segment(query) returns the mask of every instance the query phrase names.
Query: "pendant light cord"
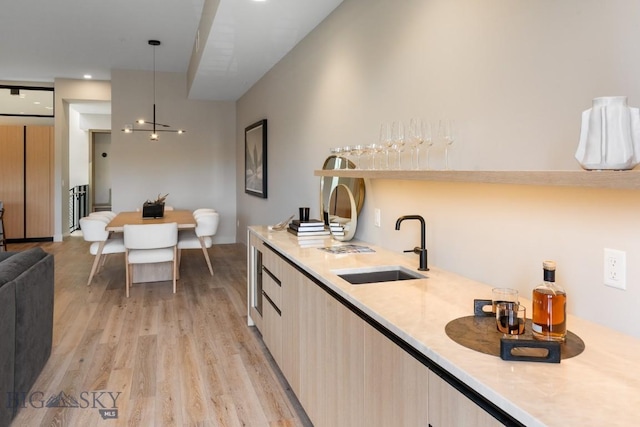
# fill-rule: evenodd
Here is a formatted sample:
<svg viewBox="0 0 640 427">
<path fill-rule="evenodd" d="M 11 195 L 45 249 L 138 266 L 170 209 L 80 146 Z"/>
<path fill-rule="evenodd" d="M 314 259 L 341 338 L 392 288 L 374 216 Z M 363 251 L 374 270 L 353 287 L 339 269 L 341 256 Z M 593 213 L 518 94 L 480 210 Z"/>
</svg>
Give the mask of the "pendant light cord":
<svg viewBox="0 0 640 427">
<path fill-rule="evenodd" d="M 156 59 L 155 55 L 156 45 L 153 45 L 153 134 L 156 134 Z"/>
</svg>

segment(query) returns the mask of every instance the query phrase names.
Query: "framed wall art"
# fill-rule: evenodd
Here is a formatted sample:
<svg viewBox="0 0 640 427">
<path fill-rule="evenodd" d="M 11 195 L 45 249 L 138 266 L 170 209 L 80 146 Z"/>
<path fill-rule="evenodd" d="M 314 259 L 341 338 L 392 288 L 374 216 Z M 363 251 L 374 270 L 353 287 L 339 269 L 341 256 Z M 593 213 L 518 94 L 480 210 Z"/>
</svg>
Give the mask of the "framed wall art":
<svg viewBox="0 0 640 427">
<path fill-rule="evenodd" d="M 245 193 L 263 198 L 267 198 L 267 120 L 263 119 L 245 128 Z"/>
</svg>

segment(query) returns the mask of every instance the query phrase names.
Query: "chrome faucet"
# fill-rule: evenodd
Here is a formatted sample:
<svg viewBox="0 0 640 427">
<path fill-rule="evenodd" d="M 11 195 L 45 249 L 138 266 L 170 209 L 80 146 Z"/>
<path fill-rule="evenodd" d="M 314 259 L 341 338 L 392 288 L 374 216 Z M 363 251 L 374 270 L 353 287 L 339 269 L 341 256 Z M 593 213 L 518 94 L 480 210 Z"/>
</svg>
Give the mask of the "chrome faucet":
<svg viewBox="0 0 640 427">
<path fill-rule="evenodd" d="M 401 223 L 405 220 L 416 220 L 420 221 L 421 227 L 421 246 L 415 248 L 411 250 L 406 250 L 403 252 L 413 252 L 419 255 L 419 271 L 429 271 L 427 264 L 427 252 L 425 240 L 426 232 L 426 228 L 425 221 L 423 217 L 419 215 L 406 215 L 400 217 L 397 219 L 395 229 L 400 230 Z"/>
</svg>

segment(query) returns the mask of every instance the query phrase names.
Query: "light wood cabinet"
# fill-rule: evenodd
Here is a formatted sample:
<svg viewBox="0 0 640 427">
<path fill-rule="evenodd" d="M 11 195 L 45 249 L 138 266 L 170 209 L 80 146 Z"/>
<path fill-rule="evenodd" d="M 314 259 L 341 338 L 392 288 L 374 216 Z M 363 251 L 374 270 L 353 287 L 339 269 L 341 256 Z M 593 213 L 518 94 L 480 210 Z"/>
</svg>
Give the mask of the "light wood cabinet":
<svg viewBox="0 0 640 427">
<path fill-rule="evenodd" d="M 365 371 L 364 366 L 365 356 L 364 352 L 365 340 L 364 334 L 365 324 L 358 316 L 335 299 L 329 296 L 326 300 L 325 322 L 326 334 L 326 344 L 324 350 L 325 376 L 326 414 L 325 425 L 338 427 L 342 426 L 347 427 L 362 425 L 373 426 L 373 424 L 363 423 L 365 410 L 364 402 L 365 392 Z"/>
<path fill-rule="evenodd" d="M 263 305 L 263 326 L 262 335 L 265 343 L 276 363 L 281 367 L 283 362 L 282 357 L 282 322 L 280 309 L 270 300 L 265 291 Z"/>
<path fill-rule="evenodd" d="M 365 342 L 364 365 L 365 371 L 364 426 L 387 426 L 391 425 L 406 426 L 426 426 L 429 422 L 429 372 L 428 368 L 370 325 L 365 324 Z"/>
<path fill-rule="evenodd" d="M 303 276 L 299 273 L 290 265 L 283 262 L 281 276 L 282 284 L 282 311 L 281 315 L 282 333 L 282 361 L 281 370 L 295 394 L 299 396 L 300 390 L 300 312 L 299 291 Z"/>
<path fill-rule="evenodd" d="M 503 424 L 481 408 L 460 392 L 430 370 L 429 375 L 429 426 L 434 427 L 485 427 L 502 426 Z"/>
<path fill-rule="evenodd" d="M 26 126 L 26 152 L 25 192 L 26 218 L 26 238 L 33 238 L 48 237 L 53 235 L 53 221 L 52 217 L 53 197 L 53 163 L 54 135 L 52 126 Z"/>
<path fill-rule="evenodd" d="M 52 240 L 53 232 L 53 163 L 54 135 L 52 126 L 0 126 L 0 200 L 4 201 L 5 211 L 4 221 L 6 232 L 6 238 L 11 240 L 40 239 Z"/>
<path fill-rule="evenodd" d="M 327 425 L 325 421 L 326 409 L 326 372 L 327 366 L 325 355 L 327 331 L 325 323 L 328 297 L 324 291 L 305 276 L 301 281 L 301 285 L 299 289 L 300 319 L 300 340 L 299 344 L 300 364 L 300 391 L 298 397 L 307 414 L 315 426 L 319 427 Z"/>
<path fill-rule="evenodd" d="M 5 211 L 3 220 L 7 239 L 17 239 L 24 238 L 24 232 L 25 228 L 24 217 L 25 202 L 24 197 L 24 126 L 0 126 L 0 198 L 3 202 Z"/>
<path fill-rule="evenodd" d="M 265 271 L 262 276 L 264 295 L 261 322 L 257 322 L 265 343 L 315 427 L 363 426 L 384 427 L 392 425 L 405 426 L 457 427 L 496 426 L 503 424 L 431 370 L 432 362 L 426 361 L 406 350 L 407 345 L 361 312 L 306 275 L 250 232 L 249 237 L 249 254 L 256 250 L 261 252 Z"/>
</svg>

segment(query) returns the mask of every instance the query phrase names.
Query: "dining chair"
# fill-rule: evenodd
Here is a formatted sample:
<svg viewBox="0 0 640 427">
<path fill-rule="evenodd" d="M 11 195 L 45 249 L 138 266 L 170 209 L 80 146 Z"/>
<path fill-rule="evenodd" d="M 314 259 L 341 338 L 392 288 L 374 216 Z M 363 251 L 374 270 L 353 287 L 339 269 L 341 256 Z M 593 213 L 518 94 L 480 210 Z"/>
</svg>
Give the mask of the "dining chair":
<svg viewBox="0 0 640 427">
<path fill-rule="evenodd" d="M 216 212 L 216 210 L 212 208 L 198 208 L 193 211 L 193 214 L 194 216 L 200 214 L 200 213 L 209 212 Z"/>
<path fill-rule="evenodd" d="M 207 249 L 212 246 L 213 236 L 216 234 L 219 223 L 219 214 L 214 211 L 202 211 L 193 215 L 196 222 L 196 227 L 192 230 L 180 230 L 178 237 L 178 265 L 180 264 L 181 252 L 182 249 L 202 249 L 210 274 L 213 275 L 213 269 Z"/>
<path fill-rule="evenodd" d="M 173 293 L 176 293 L 178 225 L 175 221 L 171 223 L 153 224 L 128 224 L 123 227 L 125 254 L 126 280 L 126 296 L 129 297 L 129 291 L 132 280 L 132 265 L 137 264 L 150 264 L 157 263 L 172 262 Z"/>
<path fill-rule="evenodd" d="M 90 216 L 79 219 L 80 227 L 84 240 L 91 243 L 89 251 L 94 256 L 94 260 L 88 281 L 87 286 L 91 284 L 94 275 L 104 264 L 106 260 L 106 255 L 116 253 L 125 253 L 124 243 L 122 238 L 110 238 L 110 234 L 106 229 L 106 225 L 110 221 L 103 216 Z"/>
<path fill-rule="evenodd" d="M 112 220 L 118 214 L 112 211 L 95 211 L 95 212 L 88 213 L 90 217 L 97 216 L 102 216 L 107 218 L 110 220 Z"/>
</svg>

